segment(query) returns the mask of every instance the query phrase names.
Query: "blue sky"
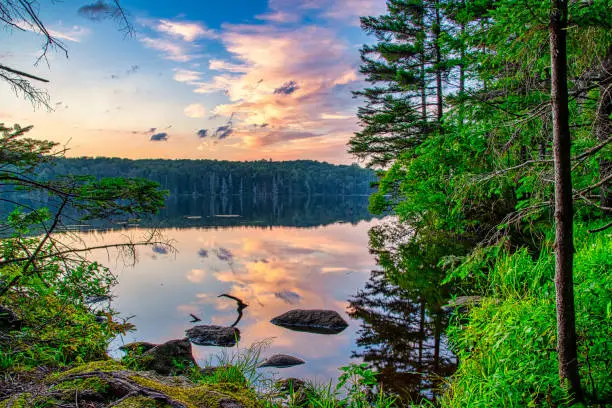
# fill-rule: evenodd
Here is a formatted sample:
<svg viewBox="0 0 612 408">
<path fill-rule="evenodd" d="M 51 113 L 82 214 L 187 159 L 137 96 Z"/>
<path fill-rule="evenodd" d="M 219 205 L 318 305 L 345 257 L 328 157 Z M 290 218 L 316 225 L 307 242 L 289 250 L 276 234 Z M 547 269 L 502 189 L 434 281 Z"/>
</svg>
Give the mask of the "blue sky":
<svg viewBox="0 0 612 408">
<path fill-rule="evenodd" d="M 369 40 L 359 29 L 359 16 L 381 14 L 385 7 L 384 0 L 251 0 L 154 2 L 137 0 L 123 0 L 122 4 L 137 33 L 127 39 L 113 21 L 105 20 L 103 12 L 112 2 L 39 2 L 39 13 L 46 26 L 68 49 L 68 58 L 57 50 L 48 54 L 49 63 L 34 64 L 41 51 L 42 38 L 25 25 L 26 31 L 6 29 L 1 31 L 0 63 L 49 79 L 48 90 L 54 110 L 34 109 L 28 102 L 14 95 L 5 83 L 1 83 L 0 122 L 34 126 L 31 136 L 53 140 L 67 145 L 71 156 L 109 156 L 135 158 L 201 158 L 231 160 L 288 159 L 314 159 L 340 163 L 354 161 L 346 152 L 346 141 L 358 127 L 355 113 L 359 102 L 353 99 L 350 92 L 365 86 L 358 71 L 360 46 Z"/>
</svg>

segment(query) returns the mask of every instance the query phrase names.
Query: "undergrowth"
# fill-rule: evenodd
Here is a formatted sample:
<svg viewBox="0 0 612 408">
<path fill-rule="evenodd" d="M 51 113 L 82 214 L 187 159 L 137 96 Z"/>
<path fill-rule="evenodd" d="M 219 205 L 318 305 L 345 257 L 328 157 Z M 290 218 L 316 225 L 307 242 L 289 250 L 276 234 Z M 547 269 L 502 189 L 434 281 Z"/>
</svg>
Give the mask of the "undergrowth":
<svg viewBox="0 0 612 408">
<path fill-rule="evenodd" d="M 558 407 L 571 405 L 569 395 L 559 382 L 556 346 L 556 332 L 553 237 L 549 235 L 541 253 L 535 257 L 524 249 L 511 253 L 502 250 L 495 253 L 496 258 L 474 257 L 463 266 L 462 274 L 472 270 L 472 276 L 479 274 L 478 287 L 486 298 L 466 316 L 456 315 L 448 331 L 449 337 L 460 362 L 458 370 L 450 382 L 450 388 L 442 402 L 442 406 L 451 407 Z M 612 233 L 589 234 L 587 225 L 576 225 L 575 238 L 576 250 L 574 264 L 575 297 L 580 373 L 587 405 L 612 403 L 612 326 Z M 482 264 L 491 261 L 492 269 L 481 275 Z"/>
</svg>

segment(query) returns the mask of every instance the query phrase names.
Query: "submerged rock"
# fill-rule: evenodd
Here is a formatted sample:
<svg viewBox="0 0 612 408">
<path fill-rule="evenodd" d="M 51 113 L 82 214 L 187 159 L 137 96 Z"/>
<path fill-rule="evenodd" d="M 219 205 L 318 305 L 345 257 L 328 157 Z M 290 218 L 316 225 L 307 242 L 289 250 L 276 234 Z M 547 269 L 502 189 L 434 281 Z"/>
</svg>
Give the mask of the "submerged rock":
<svg viewBox="0 0 612 408">
<path fill-rule="evenodd" d="M 316 309 L 312 310 L 295 309 L 290 311 L 271 320 L 273 324 L 293 330 L 323 334 L 336 334 L 341 332 L 349 325 L 337 312 L 330 310 L 320 310 Z"/>
<path fill-rule="evenodd" d="M 271 356 L 258 365 L 258 367 L 271 367 L 282 368 L 289 367 L 297 365 L 305 364 L 305 361 L 293 356 L 282 354 L 276 354 Z"/>
<path fill-rule="evenodd" d="M 205 346 L 233 347 L 240 338 L 240 331 L 234 327 L 230 327 L 210 325 L 199 325 L 186 330 L 186 334 L 188 338 L 193 344 Z"/>
<path fill-rule="evenodd" d="M 152 370 L 163 375 L 178 374 L 188 372 L 191 367 L 198 366 L 193 357 L 191 344 L 187 337 L 183 339 L 173 340 L 153 347 L 136 357 L 136 362 L 139 367 L 146 370 Z"/>
</svg>

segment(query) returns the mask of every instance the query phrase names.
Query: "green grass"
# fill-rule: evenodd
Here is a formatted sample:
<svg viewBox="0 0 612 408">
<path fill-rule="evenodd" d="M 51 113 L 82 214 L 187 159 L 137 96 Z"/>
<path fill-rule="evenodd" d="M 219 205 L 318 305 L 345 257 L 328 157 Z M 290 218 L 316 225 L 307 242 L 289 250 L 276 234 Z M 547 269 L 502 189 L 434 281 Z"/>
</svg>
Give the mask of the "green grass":
<svg viewBox="0 0 612 408">
<path fill-rule="evenodd" d="M 501 253 L 483 283 L 487 297 L 479 307 L 472 308 L 468 316 L 454 319 L 448 331 L 450 340 L 459 357 L 460 365 L 442 402 L 444 407 L 504 407 L 571 406 L 568 394 L 559 382 L 556 347 L 556 327 L 554 281 L 554 259 L 550 237 L 541 255 L 534 258 L 523 249 L 511 254 Z M 587 234 L 587 226 L 577 225 L 575 236 L 576 251 L 574 264 L 575 284 L 576 323 L 579 340 L 579 360 L 582 385 L 587 397 L 587 403 L 594 404 L 598 401 L 612 401 L 612 326 L 610 322 L 612 315 L 612 233 Z"/>
</svg>

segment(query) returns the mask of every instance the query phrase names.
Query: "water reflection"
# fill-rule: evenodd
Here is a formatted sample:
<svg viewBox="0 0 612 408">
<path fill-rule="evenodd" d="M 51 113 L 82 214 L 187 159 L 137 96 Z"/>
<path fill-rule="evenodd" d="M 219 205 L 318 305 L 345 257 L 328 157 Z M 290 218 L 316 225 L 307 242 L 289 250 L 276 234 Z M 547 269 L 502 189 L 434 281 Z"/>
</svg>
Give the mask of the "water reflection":
<svg viewBox="0 0 612 408">
<path fill-rule="evenodd" d="M 378 262 L 385 269 L 372 271 L 370 278 L 363 288 L 350 301 L 351 310 L 349 314 L 352 318 L 361 320 L 361 326 L 358 332 L 357 347 L 353 352 L 353 357 L 360 358 L 379 374 L 379 378 L 386 389 L 398 394 L 404 404 L 435 399 L 441 394 L 445 378 L 456 370 L 456 359 L 449 350 L 443 333 L 449 317 L 440 309 L 447 292 L 440 282 L 440 272 L 423 267 L 413 270 L 404 269 L 407 263 L 413 263 L 415 259 L 406 260 L 410 231 L 394 223 L 376 227 L 371 230 L 371 248 L 377 255 Z M 385 276 L 395 276 L 401 284 L 397 285 L 390 282 Z"/>
<path fill-rule="evenodd" d="M 113 305 L 123 316 L 135 316 L 130 320 L 138 329 L 112 344 L 114 350 L 123 343 L 142 341 L 157 343 L 184 336 L 186 330 L 195 324 L 229 326 L 236 322 L 236 301 L 218 295 L 227 294 L 240 299 L 249 306 L 242 310 L 243 316 L 236 326 L 241 331 L 241 348 L 273 337 L 271 345 L 263 357 L 275 354 L 288 354 L 304 360 L 306 364 L 282 369 L 262 368 L 268 373 L 277 372 L 284 377 L 291 376 L 327 382 L 339 375 L 338 368 L 352 362 L 350 351 L 357 340 L 356 323 L 340 334 L 326 335 L 288 330 L 270 323 L 271 319 L 292 309 L 328 309 L 337 311 L 349 322 L 347 299 L 362 287 L 375 263 L 368 249 L 368 230 L 380 221 L 372 220 L 354 224 L 338 223 L 316 228 L 277 227 L 265 228 L 239 226 L 235 227 L 166 229 L 161 232 L 173 238 L 177 253 L 162 253 L 152 247 L 140 249 L 137 265 L 125 267 L 104 252 L 95 254 L 98 260 L 107 265 L 118 275 L 119 283 L 115 290 Z M 119 240 L 124 230 L 107 230 L 82 234 L 88 240 L 110 242 Z M 194 346 L 196 358 L 202 363 L 221 352 L 217 347 Z M 202 321 L 192 323 L 190 314 L 197 316 Z M 139 229 L 130 229 L 136 235 Z"/>
</svg>

